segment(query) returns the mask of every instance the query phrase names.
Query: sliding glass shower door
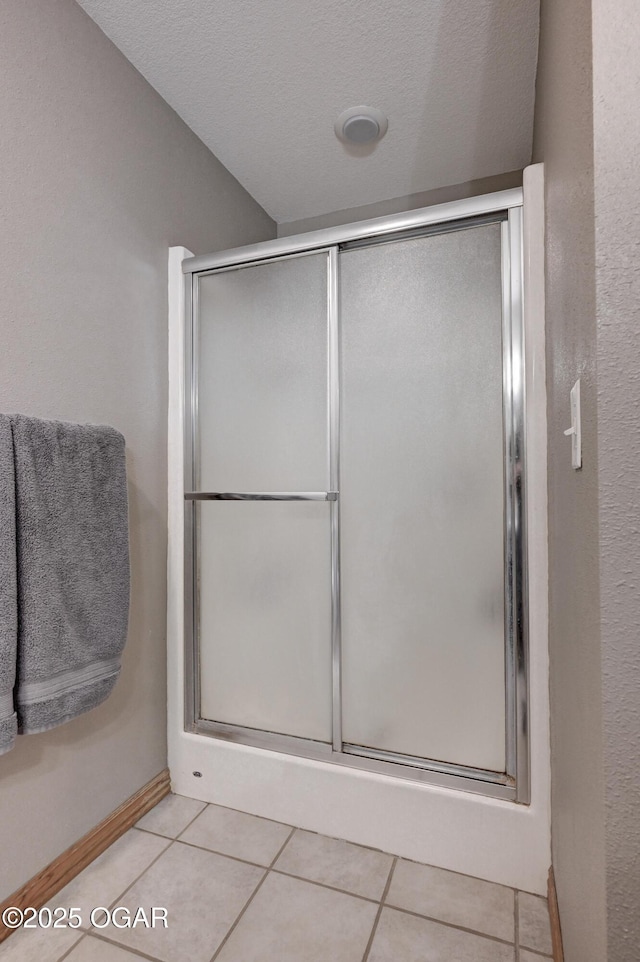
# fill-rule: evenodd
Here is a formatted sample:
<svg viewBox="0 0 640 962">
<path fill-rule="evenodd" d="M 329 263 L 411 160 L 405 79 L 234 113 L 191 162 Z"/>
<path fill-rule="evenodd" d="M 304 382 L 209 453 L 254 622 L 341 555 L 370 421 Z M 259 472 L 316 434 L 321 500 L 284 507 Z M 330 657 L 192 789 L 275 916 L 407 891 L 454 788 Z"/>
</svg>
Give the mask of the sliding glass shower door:
<svg viewBox="0 0 640 962">
<path fill-rule="evenodd" d="M 200 489 L 215 496 L 198 502 L 200 684 L 201 716 L 229 724 L 327 742 L 331 741 L 331 598 L 329 470 L 327 416 L 328 365 L 326 292 L 328 256 L 325 252 L 206 276 L 200 280 L 197 331 L 198 408 L 197 459 Z"/>
<path fill-rule="evenodd" d="M 342 404 L 341 521 L 343 664 L 343 740 L 350 745 L 401 755 L 432 759 L 496 771 L 505 767 L 504 628 L 504 497 L 502 387 L 502 312 L 500 224 L 347 251 L 341 255 Z"/>
<path fill-rule="evenodd" d="M 222 266 L 193 273 L 187 372 L 188 453 L 186 470 L 187 628 L 190 635 L 189 726 L 217 737 L 514 798 L 518 740 L 526 724 L 526 698 L 521 699 L 526 650 L 523 592 L 522 379 L 519 210 L 464 221 L 304 249 L 304 242 L 269 257 L 270 243 L 256 246 L 261 257 L 218 255 Z"/>
</svg>

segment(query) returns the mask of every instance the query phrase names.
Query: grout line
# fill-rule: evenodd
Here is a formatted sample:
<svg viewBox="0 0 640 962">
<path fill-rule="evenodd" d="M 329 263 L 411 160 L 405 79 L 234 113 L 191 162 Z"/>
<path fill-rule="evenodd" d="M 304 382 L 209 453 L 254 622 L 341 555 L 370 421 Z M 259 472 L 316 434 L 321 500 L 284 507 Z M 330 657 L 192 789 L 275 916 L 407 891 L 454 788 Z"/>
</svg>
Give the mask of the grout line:
<svg viewBox="0 0 640 962">
<path fill-rule="evenodd" d="M 136 876 L 130 884 L 126 886 L 118 896 L 108 904 L 107 909 L 110 911 L 115 907 L 119 905 L 121 901 L 127 893 L 142 877 L 169 849 L 174 844 L 173 840 L 168 840 L 169 844 Z M 91 925 L 86 929 L 82 928 L 85 933 L 102 932 L 102 929 L 95 929 Z"/>
<path fill-rule="evenodd" d="M 296 829 L 294 827 L 272 861 L 268 866 L 212 849 L 181 839 L 172 840 L 173 842 L 213 854 L 217 856 L 239 862 L 246 865 L 268 871 L 315 885 L 368 902 L 377 904 L 379 900 L 359 894 L 349 890 L 339 888 L 310 878 L 285 871 L 273 866 L 288 843 Z M 164 838 L 166 836 L 157 836 Z"/>
<path fill-rule="evenodd" d="M 499 944 L 514 947 L 514 943 L 512 941 L 500 938 L 478 930 L 471 929 L 467 927 L 446 921 L 442 919 L 433 916 L 425 915 L 387 903 L 386 902 L 385 906 L 395 911 L 432 922 L 489 940 Z"/>
<path fill-rule="evenodd" d="M 362 962 L 366 962 L 369 957 L 383 908 L 390 888 L 393 875 L 398 860 L 397 856 L 392 862 L 384 889 L 380 901 L 369 938 L 363 955 Z"/>
<path fill-rule="evenodd" d="M 508 885 L 478 876 L 467 873 L 460 872 L 429 863 L 422 862 L 399 854 L 397 857 L 403 861 L 416 865 L 434 869 L 439 872 L 445 873 L 449 875 L 458 876 L 480 882 L 493 886 L 514 891 L 520 891 L 513 886 Z M 384 852 L 384 854 L 393 854 Z M 545 898 L 538 895 L 539 898 Z"/>
<path fill-rule="evenodd" d="M 109 910 L 117 905 L 119 901 L 129 890 L 145 873 L 153 865 L 154 865 L 171 846 L 174 840 L 168 839 L 164 836 L 156 836 L 162 838 L 169 843 L 162 850 L 134 879 L 131 883 L 128 884 L 114 900 L 105 907 Z M 86 929 L 83 924 L 79 930 L 86 934 L 93 931 L 93 928 L 90 924 Z M 96 859 L 83 870 L 83 873 L 88 868 L 95 863 Z M 115 842 L 104 851 L 109 852 L 115 843 Z M 74 881 L 82 875 L 81 873 L 70 881 Z"/>
<path fill-rule="evenodd" d="M 402 856 L 396 856 L 379 848 L 359 842 L 354 842 L 338 836 L 331 836 L 321 832 L 299 826 L 295 826 L 297 830 L 304 833 L 322 838 L 334 840 L 350 846 L 385 855 L 392 858 Z"/>
<path fill-rule="evenodd" d="M 82 941 L 88 937 L 84 930 L 80 930 L 82 933 L 81 937 L 70 945 L 68 949 L 60 956 L 56 958 L 55 962 L 63 962 L 64 959 L 67 959 L 70 954 Z"/>
<path fill-rule="evenodd" d="M 269 874 L 269 869 L 267 869 L 254 890 L 237 917 L 212 956 L 210 962 L 215 962 L 223 948 L 237 927 L 242 918 L 258 892 Z"/>
<path fill-rule="evenodd" d="M 354 892 L 339 888 L 335 886 L 306 877 L 298 875 L 275 868 L 269 869 L 272 873 L 291 878 L 349 896 L 372 904 L 378 904 L 379 900 L 361 895 Z"/>
<path fill-rule="evenodd" d="M 161 832 L 152 830 L 139 825 L 137 823 L 131 828 L 159 837 L 169 839 L 172 841 L 177 841 L 180 837 L 193 823 L 205 810 L 208 806 L 204 802 L 204 808 L 199 811 L 196 815 L 192 817 L 184 827 L 179 831 L 177 835 L 168 835 Z"/>
<path fill-rule="evenodd" d="M 202 814 L 207 807 L 221 808 L 254 818 L 291 828 L 295 828 L 298 826 L 293 826 L 288 823 L 284 823 L 277 820 L 258 815 L 238 809 L 212 802 L 210 803 L 205 803 L 205 808 L 198 814 Z M 190 798 L 190 796 L 179 796 L 181 797 Z M 201 799 L 193 799 L 191 800 L 202 801 Z"/>
<path fill-rule="evenodd" d="M 193 817 L 175 837 L 176 839 L 180 837 L 193 823 L 206 809 L 209 806 L 204 802 L 204 807 Z"/>
<path fill-rule="evenodd" d="M 289 834 L 271 862 L 268 869 L 272 869 L 276 862 L 291 839 L 296 830 L 295 828 L 292 828 Z"/>
<path fill-rule="evenodd" d="M 117 906 L 127 893 L 158 860 L 171 848 L 174 843 L 174 840 L 169 840 L 169 843 L 145 868 L 108 906 L 109 910 Z"/>
<path fill-rule="evenodd" d="M 156 831 L 136 825 L 132 827 L 137 831 L 152 835 L 156 837 L 162 838 L 166 839 L 170 841 L 177 841 L 176 837 L 164 834 Z"/>
<path fill-rule="evenodd" d="M 162 802 L 171 797 L 186 798 L 190 801 L 195 801 L 202 804 L 203 808 L 198 812 L 178 834 L 181 834 L 202 812 L 209 804 L 198 799 L 194 799 L 187 796 L 182 796 L 170 791 L 169 794 L 160 799 L 152 808 L 135 823 L 132 827 L 140 831 L 144 831 L 150 834 L 157 835 L 161 837 L 168 838 L 175 840 L 177 836 L 171 836 L 140 826 L 139 822 L 158 807 Z"/>
<path fill-rule="evenodd" d="M 380 900 L 381 904 L 386 904 L 391 885 L 394 872 L 400 857 L 396 857 L 392 863 L 387 881 Z"/>
<path fill-rule="evenodd" d="M 268 866 L 212 849 L 179 839 L 171 840 L 173 842 L 203 851 L 253 867 L 269 871 L 315 885 L 368 902 L 378 903 L 378 899 L 371 898 L 312 879 L 284 871 L 273 866 L 276 861 L 289 841 L 296 829 L 292 829 L 289 835 L 272 861 Z M 166 836 L 157 836 L 164 838 Z"/>
<path fill-rule="evenodd" d="M 516 889 L 514 903 L 514 933 L 515 955 L 515 962 L 520 962 L 520 951 L 519 928 L 519 893 Z"/>
<path fill-rule="evenodd" d="M 217 856 L 235 861 L 258 868 L 264 871 L 269 869 L 269 866 L 255 862 L 236 856 L 230 855 L 226 853 L 200 845 L 180 839 L 172 840 L 181 845 L 194 848 Z"/>
<path fill-rule="evenodd" d="M 193 817 L 175 837 L 176 840 L 180 839 L 181 837 L 191 826 L 207 809 L 209 805 L 205 803 L 204 807 Z"/>
<path fill-rule="evenodd" d="M 163 960 L 132 947 L 124 943 L 118 942 L 99 932 L 93 933 L 87 936 L 87 938 L 92 938 L 118 948 L 125 952 L 133 954 L 137 957 L 145 959 L 151 962 L 163 962 Z"/>
</svg>

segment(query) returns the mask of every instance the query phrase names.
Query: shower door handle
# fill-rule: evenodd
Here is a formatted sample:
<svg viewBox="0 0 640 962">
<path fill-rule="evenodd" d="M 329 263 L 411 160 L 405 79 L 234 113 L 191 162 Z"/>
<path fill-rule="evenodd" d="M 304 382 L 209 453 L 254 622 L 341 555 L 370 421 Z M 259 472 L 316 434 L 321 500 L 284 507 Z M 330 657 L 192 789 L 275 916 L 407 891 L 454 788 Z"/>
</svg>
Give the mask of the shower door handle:
<svg viewBox="0 0 640 962">
<path fill-rule="evenodd" d="M 185 500 L 202 501 L 338 501 L 338 491 L 328 491 L 326 492 L 185 492 L 184 496 Z"/>
</svg>

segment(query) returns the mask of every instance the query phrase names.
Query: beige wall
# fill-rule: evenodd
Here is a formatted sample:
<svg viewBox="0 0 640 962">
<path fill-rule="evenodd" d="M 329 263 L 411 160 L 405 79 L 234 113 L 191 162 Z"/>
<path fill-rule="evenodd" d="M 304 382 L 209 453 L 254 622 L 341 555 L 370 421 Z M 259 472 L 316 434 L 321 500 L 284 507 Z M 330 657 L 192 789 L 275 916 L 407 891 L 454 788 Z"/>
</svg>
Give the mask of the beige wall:
<svg viewBox="0 0 640 962">
<path fill-rule="evenodd" d="M 1 295 L 0 410 L 68 420 L 111 423 L 127 438 L 131 517 L 132 593 L 130 632 L 122 676 L 112 697 L 96 710 L 50 733 L 19 738 L 16 749 L 0 759 L 0 899 L 6 896 L 101 819 L 166 765 L 165 672 L 167 306 L 167 247 L 184 244 L 198 254 L 274 237 L 274 224 L 72 0 L 4 0 L 0 6 L 0 114 Z"/>
<path fill-rule="evenodd" d="M 640 957 L 640 60 L 640 7 L 637 0 L 592 0 L 593 26 L 595 216 L 599 475 L 601 656 L 603 687 L 603 737 L 605 753 L 608 962 L 637 962 Z"/>
<path fill-rule="evenodd" d="M 598 468 L 592 76 L 591 33 L 591 0 L 542 0 L 534 148 L 534 160 L 544 160 L 546 181 L 546 259 L 549 505 L 550 654 L 552 751 L 552 849 L 567 962 L 606 962 L 604 790 L 599 592 Z M 579 376 L 582 394 L 583 466 L 579 472 L 571 468 L 569 439 L 562 432 L 569 424 L 569 390 Z"/>
<path fill-rule="evenodd" d="M 492 192 L 522 186 L 522 169 L 489 177 L 383 201 L 368 205 L 341 210 L 310 218 L 278 224 L 278 237 L 283 237 L 318 229 L 346 224 L 380 216 L 385 216 L 401 212 Z"/>
</svg>

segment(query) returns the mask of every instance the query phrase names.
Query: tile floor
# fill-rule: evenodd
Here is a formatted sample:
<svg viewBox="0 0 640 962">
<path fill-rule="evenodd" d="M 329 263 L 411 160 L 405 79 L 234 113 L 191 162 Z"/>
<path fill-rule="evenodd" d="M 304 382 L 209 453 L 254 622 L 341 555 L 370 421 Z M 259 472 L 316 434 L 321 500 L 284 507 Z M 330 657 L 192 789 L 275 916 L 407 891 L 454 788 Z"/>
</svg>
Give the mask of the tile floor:
<svg viewBox="0 0 640 962">
<path fill-rule="evenodd" d="M 83 927 L 18 931 L 0 946 L 1 962 L 133 962 L 141 958 L 166 962 L 526 962 L 543 962 L 552 955 L 546 899 L 502 886 L 398 858 L 373 850 L 177 795 L 168 796 L 50 901 L 50 906 L 78 907 Z M 89 915 L 95 906 L 138 908 L 166 908 L 168 927 L 90 926 Z"/>
</svg>

